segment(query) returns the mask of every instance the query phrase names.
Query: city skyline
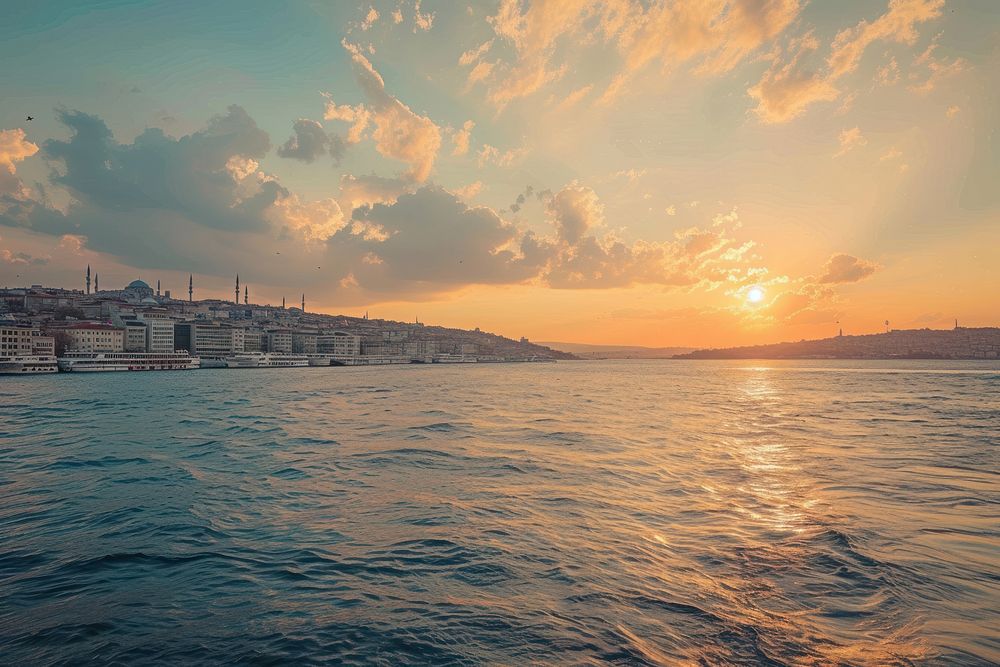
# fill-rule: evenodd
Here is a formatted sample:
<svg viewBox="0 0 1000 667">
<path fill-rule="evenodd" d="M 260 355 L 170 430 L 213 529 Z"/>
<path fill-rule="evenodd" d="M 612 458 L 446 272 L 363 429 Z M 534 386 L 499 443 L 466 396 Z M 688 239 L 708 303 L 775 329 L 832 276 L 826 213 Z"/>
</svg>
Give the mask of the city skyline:
<svg viewBox="0 0 1000 667">
<path fill-rule="evenodd" d="M 297 302 L 304 292 L 315 313 L 353 314 L 369 310 L 389 319 L 489 330 L 538 340 L 641 345 L 733 346 L 880 331 L 886 319 L 896 327 L 996 326 L 996 269 L 990 262 L 999 238 L 995 139 L 996 97 L 988 80 L 998 58 L 988 2 L 948 3 L 936 0 L 807 4 L 789 0 L 758 5 L 718 2 L 642 7 L 635 3 L 476 3 L 458 8 L 442 3 L 368 3 L 330 7 L 194 7 L 173 14 L 154 4 L 114 4 L 93 13 L 24 7 L 0 33 L 0 51 L 11 64 L 0 113 L 0 285 L 83 287 L 82 267 L 91 265 L 105 287 L 118 289 L 141 276 L 186 299 L 192 276 L 198 298 L 232 299 L 235 274 L 257 303 Z M 268 37 L 271 27 L 302 36 L 290 43 Z M 113 53 L 96 54 L 110 32 L 117 36 Z M 41 38 L 53 46 L 36 55 L 25 45 Z"/>
</svg>

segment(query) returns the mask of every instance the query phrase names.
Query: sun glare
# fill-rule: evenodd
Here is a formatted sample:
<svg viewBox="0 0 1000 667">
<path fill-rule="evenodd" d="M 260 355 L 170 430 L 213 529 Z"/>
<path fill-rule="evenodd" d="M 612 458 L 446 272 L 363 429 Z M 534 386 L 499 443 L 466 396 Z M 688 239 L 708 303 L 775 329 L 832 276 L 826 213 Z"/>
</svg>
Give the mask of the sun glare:
<svg viewBox="0 0 1000 667">
<path fill-rule="evenodd" d="M 752 287 L 747 293 L 746 297 L 749 302 L 754 303 L 758 303 L 762 301 L 764 297 L 764 293 L 762 289 L 758 287 Z"/>
</svg>

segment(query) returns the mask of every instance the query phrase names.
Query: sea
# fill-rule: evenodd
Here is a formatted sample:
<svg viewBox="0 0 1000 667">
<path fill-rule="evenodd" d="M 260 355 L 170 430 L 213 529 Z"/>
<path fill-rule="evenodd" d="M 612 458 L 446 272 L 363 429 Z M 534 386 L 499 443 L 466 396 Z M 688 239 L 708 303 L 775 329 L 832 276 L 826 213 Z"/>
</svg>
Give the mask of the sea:
<svg viewBox="0 0 1000 667">
<path fill-rule="evenodd" d="M 995 665 L 1000 663 L 1000 363 L 943 361 L 685 361 L 657 360 L 72 374 L 0 378 L 0 664 L 369 665 Z"/>
</svg>

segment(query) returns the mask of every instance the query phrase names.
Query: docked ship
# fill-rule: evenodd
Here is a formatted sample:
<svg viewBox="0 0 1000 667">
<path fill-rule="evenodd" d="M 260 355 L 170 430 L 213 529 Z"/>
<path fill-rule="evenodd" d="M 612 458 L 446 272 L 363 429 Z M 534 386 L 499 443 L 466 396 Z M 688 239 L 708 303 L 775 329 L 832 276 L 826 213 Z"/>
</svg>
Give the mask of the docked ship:
<svg viewBox="0 0 1000 667">
<path fill-rule="evenodd" d="M 226 359 L 226 367 L 231 368 L 265 368 L 288 367 L 303 367 L 309 365 L 309 358 L 305 355 L 253 352 L 237 354 Z"/>
<path fill-rule="evenodd" d="M 0 357 L 0 375 L 11 375 L 53 373 L 58 371 L 57 359 L 53 356 L 45 355 L 5 355 Z"/>
<path fill-rule="evenodd" d="M 65 372 L 133 371 L 176 370 L 187 370 L 200 368 L 200 359 L 184 352 L 68 352 L 57 359 L 58 369 Z"/>
</svg>

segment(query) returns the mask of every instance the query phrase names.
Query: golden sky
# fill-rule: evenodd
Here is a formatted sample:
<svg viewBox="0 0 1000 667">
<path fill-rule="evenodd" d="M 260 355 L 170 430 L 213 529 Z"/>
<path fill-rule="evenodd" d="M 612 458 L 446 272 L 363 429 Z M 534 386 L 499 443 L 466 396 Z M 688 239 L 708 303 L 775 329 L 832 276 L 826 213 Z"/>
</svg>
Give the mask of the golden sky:
<svg viewBox="0 0 1000 667">
<path fill-rule="evenodd" d="M 893 328 L 998 325 L 1000 227 L 997 74 L 1000 68 L 1000 3 L 917 0 L 818 2 L 783 0 L 412 2 L 359 3 L 213 3 L 180 11 L 173 3 L 108 3 L 91 12 L 74 3 L 23 6 L 0 29 L 0 55 L 6 64 L 0 97 L 0 285 L 80 286 L 88 262 L 109 289 L 139 277 L 182 295 L 192 272 L 198 298 L 229 297 L 237 272 L 257 303 L 306 300 L 308 309 L 469 327 L 540 340 L 661 346 L 732 345 L 878 331 L 888 319 Z"/>
</svg>

